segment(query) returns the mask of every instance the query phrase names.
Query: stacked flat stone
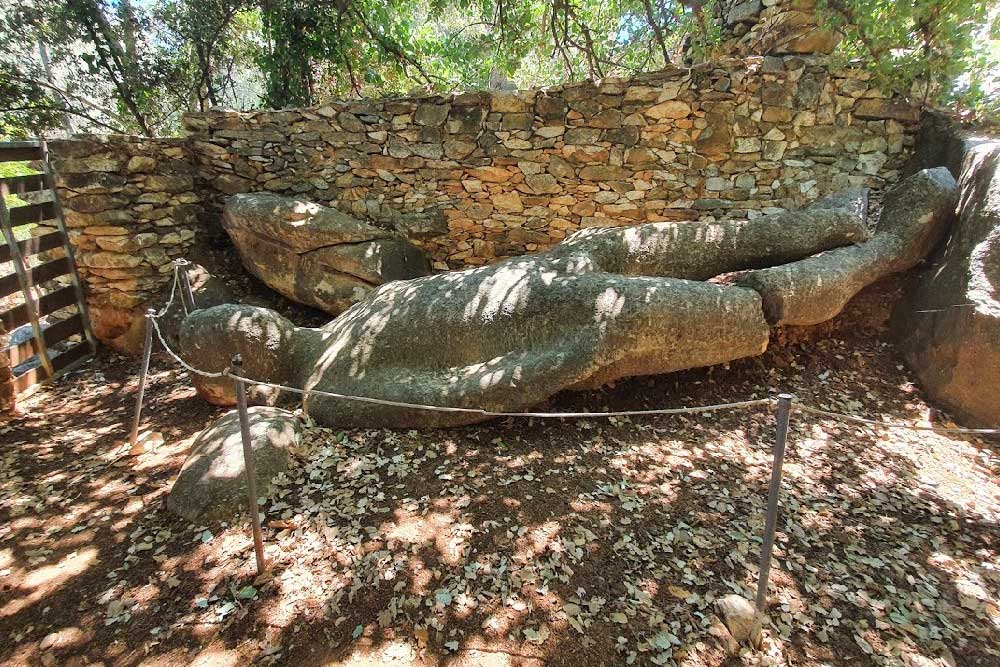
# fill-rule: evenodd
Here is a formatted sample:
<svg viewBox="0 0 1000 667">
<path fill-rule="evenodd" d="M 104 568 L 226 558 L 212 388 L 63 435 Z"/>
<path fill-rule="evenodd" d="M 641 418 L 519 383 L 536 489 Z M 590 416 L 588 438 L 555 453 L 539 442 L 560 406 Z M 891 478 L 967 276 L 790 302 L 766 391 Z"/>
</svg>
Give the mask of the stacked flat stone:
<svg viewBox="0 0 1000 667">
<path fill-rule="evenodd" d="M 821 56 L 756 56 L 685 68 L 674 67 L 632 78 L 575 83 L 542 90 L 476 92 L 397 99 L 338 102 L 315 108 L 240 113 L 220 110 L 186 115 L 186 138 L 85 137 L 51 142 L 58 185 L 88 291 L 96 337 L 121 349 L 135 348 L 144 310 L 169 277 L 170 261 L 191 245 L 201 214 L 216 234 L 225 198 L 240 192 L 272 192 L 321 203 L 368 222 L 394 230 L 425 250 L 437 269 L 459 269 L 551 247 L 578 229 L 670 221 L 744 219 L 800 208 L 831 192 L 858 185 L 878 190 L 895 181 L 912 144 L 917 111 L 875 87 L 863 70 L 835 69 Z"/>
<path fill-rule="evenodd" d="M 722 0 L 714 5 L 716 12 L 716 22 L 721 27 L 722 45 L 723 52 L 735 55 L 830 54 L 839 42 L 839 34 L 823 26 L 816 12 L 816 0 Z"/>
<path fill-rule="evenodd" d="M 59 140 L 49 144 L 59 194 L 71 242 L 75 248 L 78 269 L 87 287 L 87 295 L 94 332 L 100 340 L 128 348 L 124 337 L 134 336 L 135 323 L 142 321 L 142 311 L 171 278 L 173 259 L 184 255 L 193 242 L 201 213 L 200 196 L 195 190 L 194 175 L 186 139 L 150 139 L 125 136 L 89 137 Z"/>
<path fill-rule="evenodd" d="M 739 219 L 799 208 L 831 192 L 856 185 L 879 189 L 895 179 L 912 139 L 911 129 L 918 112 L 877 89 L 862 70 L 833 69 L 819 56 L 759 56 L 688 68 L 671 68 L 625 80 L 575 83 L 543 90 L 476 92 L 445 96 L 332 103 L 318 108 L 240 113 L 220 110 L 186 115 L 185 123 L 207 200 L 219 211 L 226 196 L 240 192 L 267 191 L 306 198 L 374 222 L 391 224 L 433 256 L 437 268 L 461 268 L 550 247 L 577 229 L 663 221 Z"/>
</svg>

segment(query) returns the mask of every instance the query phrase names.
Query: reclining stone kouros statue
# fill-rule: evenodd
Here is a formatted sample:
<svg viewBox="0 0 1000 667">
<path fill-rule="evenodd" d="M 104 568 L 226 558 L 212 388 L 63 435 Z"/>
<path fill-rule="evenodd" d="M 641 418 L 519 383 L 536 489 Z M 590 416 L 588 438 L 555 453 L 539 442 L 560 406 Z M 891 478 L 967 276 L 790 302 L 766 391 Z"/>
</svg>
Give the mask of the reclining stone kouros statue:
<svg viewBox="0 0 1000 667">
<path fill-rule="evenodd" d="M 546 252 L 512 258 L 488 266 L 386 283 L 321 328 L 300 328 L 271 310 L 241 305 L 223 305 L 193 312 L 181 326 L 181 348 L 187 362 L 206 371 L 226 369 L 233 354 L 241 352 L 247 377 L 297 387 L 418 404 L 514 411 L 526 410 L 562 390 L 594 388 L 622 377 L 656 374 L 712 365 L 763 353 L 768 343 L 771 324 L 812 324 L 834 317 L 854 294 L 882 276 L 915 266 L 945 235 L 956 204 L 957 190 L 953 177 L 943 168 L 922 171 L 902 182 L 885 195 L 882 218 L 872 238 L 866 234 L 867 191 L 853 190 L 826 198 L 800 211 L 741 221 L 656 223 L 620 228 L 582 230 Z M 313 395 L 307 399 L 308 414 L 323 424 L 366 427 L 439 427 L 483 421 L 482 415 L 417 410 Z M 217 404 L 235 403 L 230 379 L 194 377 L 200 395 Z M 717 275 L 750 270 L 732 285 L 704 281 Z"/>
</svg>

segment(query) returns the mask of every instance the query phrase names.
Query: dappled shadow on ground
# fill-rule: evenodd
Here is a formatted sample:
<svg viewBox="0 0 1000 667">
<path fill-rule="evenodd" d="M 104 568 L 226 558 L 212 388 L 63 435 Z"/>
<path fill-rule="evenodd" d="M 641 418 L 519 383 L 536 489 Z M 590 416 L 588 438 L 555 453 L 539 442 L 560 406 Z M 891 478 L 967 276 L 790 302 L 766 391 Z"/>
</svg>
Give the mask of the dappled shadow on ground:
<svg viewBox="0 0 1000 667">
<path fill-rule="evenodd" d="M 165 432 L 165 446 L 115 463 L 116 446 L 126 437 L 130 367 L 104 363 L 42 393 L 33 416 L 13 422 L 3 434 L 0 552 L 0 662 L 7 664 L 125 665 L 246 664 L 319 665 L 349 664 L 518 665 L 722 664 L 727 659 L 707 635 L 713 599 L 732 592 L 753 596 L 774 421 L 768 409 L 648 419 L 502 421 L 436 432 L 310 429 L 294 466 L 266 503 L 265 533 L 272 572 L 256 579 L 247 524 L 192 526 L 166 513 L 162 501 L 193 434 L 218 412 L 197 400 L 181 379 L 157 365 L 146 425 Z M 997 553 L 999 505 L 995 451 L 986 443 L 923 433 L 876 432 L 796 413 L 792 422 L 765 651 L 729 660 L 753 664 L 768 658 L 793 665 L 893 663 L 910 654 L 934 660 L 951 654 L 959 664 L 995 664 L 998 658 Z M 810 405 L 920 423 L 929 413 L 892 350 L 880 338 L 860 333 L 848 339 L 778 346 L 759 359 L 663 377 L 630 380 L 605 391 L 558 395 L 549 408 L 598 410 L 702 404 L 759 397 L 784 389 Z"/>
<path fill-rule="evenodd" d="M 135 363 L 106 354 L 20 403 L 26 414 L 0 427 L 0 572 L 0 657 L 2 664 L 37 664 L 42 653 L 25 652 L 25 638 L 61 629 L 54 641 L 70 654 L 80 652 L 80 659 L 101 644 L 105 658 L 128 653 L 126 645 L 111 640 L 98 644 L 103 620 L 93 616 L 106 605 L 101 596 L 138 565 L 147 576 L 160 566 L 155 562 L 141 563 L 132 550 L 130 535 L 151 511 L 155 511 L 185 455 L 186 443 L 219 411 L 195 399 L 183 376 L 162 362 L 154 362 L 147 396 L 156 397 L 142 424 L 160 431 L 171 446 L 162 448 L 156 457 L 134 461 L 128 458 L 127 432 L 136 380 Z"/>
</svg>

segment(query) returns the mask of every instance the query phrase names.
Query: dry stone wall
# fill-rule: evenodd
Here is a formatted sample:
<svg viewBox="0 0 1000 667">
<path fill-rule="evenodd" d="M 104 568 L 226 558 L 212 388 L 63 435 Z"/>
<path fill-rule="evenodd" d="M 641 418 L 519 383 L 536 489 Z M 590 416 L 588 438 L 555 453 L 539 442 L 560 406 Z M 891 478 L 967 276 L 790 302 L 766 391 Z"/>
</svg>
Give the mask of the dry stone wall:
<svg viewBox="0 0 1000 667">
<path fill-rule="evenodd" d="M 368 220 L 397 227 L 433 255 L 437 268 L 457 268 L 549 247 L 581 227 L 630 225 L 650 221 L 741 218 L 798 208 L 823 195 L 848 186 L 866 185 L 877 189 L 894 180 L 912 142 L 916 110 L 883 94 L 860 69 L 832 69 L 818 56 L 758 56 L 690 68 L 672 68 L 626 80 L 611 79 L 540 90 L 477 92 L 433 97 L 344 102 L 316 108 L 243 113 L 220 111 L 190 114 L 184 119 L 205 200 L 217 212 L 225 196 L 238 192 L 267 191 L 295 195 L 326 204 Z"/>
<path fill-rule="evenodd" d="M 79 273 L 86 284 L 89 308 L 96 337 L 121 349 L 135 348 L 144 309 L 172 276 L 172 259 L 183 256 L 194 240 L 201 212 L 200 196 L 195 190 L 194 171 L 186 139 L 151 139 L 123 136 L 77 138 L 49 142 L 58 189 L 71 242 L 75 247 Z"/>
<path fill-rule="evenodd" d="M 184 255 L 198 233 L 221 234 L 220 217 L 224 198 L 236 193 L 260 191 L 296 195 L 400 231 L 431 254 L 437 269 L 482 265 L 502 257 L 546 249 L 580 228 L 673 220 L 740 219 L 802 207 L 821 196 L 849 186 L 864 185 L 878 189 L 895 180 L 912 143 L 917 110 L 880 92 L 861 70 L 832 68 L 821 55 L 752 56 L 689 68 L 674 67 L 629 79 L 579 83 L 541 90 L 473 92 L 443 96 L 342 102 L 315 108 L 242 113 L 220 110 L 186 115 L 187 138 L 85 137 L 50 142 L 58 186 L 87 292 L 97 338 L 122 350 L 139 347 L 143 312 L 170 278 L 172 258 Z"/>
</svg>

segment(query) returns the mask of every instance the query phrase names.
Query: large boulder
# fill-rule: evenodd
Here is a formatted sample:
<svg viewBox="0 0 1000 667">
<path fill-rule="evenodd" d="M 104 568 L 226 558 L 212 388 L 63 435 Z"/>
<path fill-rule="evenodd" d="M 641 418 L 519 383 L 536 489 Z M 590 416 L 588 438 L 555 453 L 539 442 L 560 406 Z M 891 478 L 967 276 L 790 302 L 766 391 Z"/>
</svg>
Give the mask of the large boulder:
<svg viewBox="0 0 1000 667">
<path fill-rule="evenodd" d="M 996 389 L 1000 371 L 1000 141 L 991 141 L 962 136 L 954 129 L 940 123 L 929 123 L 921 140 L 924 161 L 949 164 L 961 181 L 961 194 L 956 223 L 946 246 L 933 257 L 927 269 L 920 274 L 915 288 L 905 295 L 894 312 L 892 326 L 904 357 L 916 373 L 922 386 L 936 403 L 948 408 L 966 423 L 993 428 L 1000 425 L 1000 393 Z"/>
<path fill-rule="evenodd" d="M 272 311 L 246 306 L 227 306 L 194 312 L 182 325 L 182 353 L 193 366 L 213 372 L 226 368 L 233 353 L 242 352 L 247 376 L 302 388 L 410 403 L 504 411 L 524 410 L 565 389 L 593 388 L 621 377 L 662 373 L 716 364 L 763 353 L 770 337 L 759 294 L 752 289 L 700 281 L 717 272 L 737 271 L 776 261 L 790 261 L 864 239 L 864 191 L 825 200 L 797 214 L 709 224 L 662 223 L 576 234 L 549 252 L 512 258 L 494 265 L 386 284 L 322 328 L 298 328 Z M 305 400 L 309 414 L 321 422 L 341 426 L 429 427 L 473 423 L 487 417 L 476 413 L 427 411 L 313 395 Z M 200 391 L 220 403 L 232 400 L 232 384 L 195 376 Z"/>
<path fill-rule="evenodd" d="M 395 232 L 360 221 L 334 209 L 300 199 L 265 193 L 236 194 L 226 201 L 222 223 L 234 243 L 246 268 L 266 284 L 288 298 L 333 314 L 338 314 L 364 298 L 375 287 L 394 280 L 404 280 L 426 275 L 430 272 L 430 264 L 423 251 Z"/>
<path fill-rule="evenodd" d="M 167 504 L 172 511 L 194 523 L 229 519 L 247 508 L 247 491 L 242 439 L 238 412 L 234 410 L 224 415 L 197 436 L 179 475 L 170 492 Z M 302 426 L 300 420 L 289 412 L 272 407 L 256 406 L 248 409 L 251 443 L 254 455 L 256 490 L 259 496 L 267 496 L 275 477 L 288 468 L 291 450 L 300 443 Z"/>
<path fill-rule="evenodd" d="M 945 167 L 921 171 L 905 179 L 885 194 L 882 212 L 874 238 L 858 245 L 836 249 L 792 263 L 751 271 L 738 280 L 738 284 L 756 291 L 762 296 L 765 315 L 771 325 L 812 325 L 829 320 L 841 312 L 844 307 L 860 290 L 887 275 L 910 269 L 923 259 L 946 235 L 951 224 L 958 196 L 957 183 Z"/>
</svg>

